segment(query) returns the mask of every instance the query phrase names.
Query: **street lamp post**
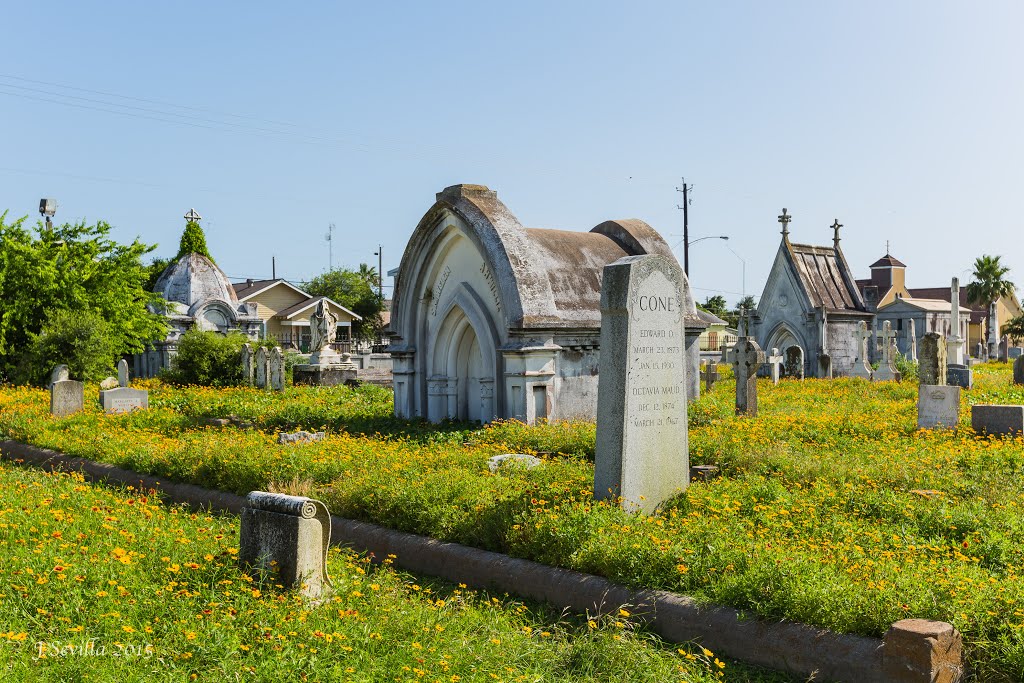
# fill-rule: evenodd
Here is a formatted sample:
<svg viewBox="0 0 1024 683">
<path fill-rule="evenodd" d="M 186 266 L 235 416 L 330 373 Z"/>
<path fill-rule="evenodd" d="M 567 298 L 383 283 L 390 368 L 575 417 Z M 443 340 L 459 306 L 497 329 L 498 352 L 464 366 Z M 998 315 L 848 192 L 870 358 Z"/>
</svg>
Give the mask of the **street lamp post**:
<svg viewBox="0 0 1024 683">
<path fill-rule="evenodd" d="M 741 297 L 745 300 L 745 260 L 737 253 L 730 247 L 726 245 L 727 249 L 731 252 L 741 261 L 742 267 L 742 278 Z"/>
<path fill-rule="evenodd" d="M 378 256 L 378 282 L 379 296 L 382 302 L 384 300 L 383 287 L 382 255 L 382 246 L 378 244 L 378 250 L 374 252 L 374 255 Z"/>
<path fill-rule="evenodd" d="M 728 236 L 720 235 L 722 236 L 707 236 L 698 238 L 690 241 L 686 236 L 679 242 L 677 242 L 673 249 L 681 244 L 684 244 L 684 272 L 689 278 L 688 265 L 689 246 L 708 239 L 714 239 L 729 240 Z"/>
</svg>

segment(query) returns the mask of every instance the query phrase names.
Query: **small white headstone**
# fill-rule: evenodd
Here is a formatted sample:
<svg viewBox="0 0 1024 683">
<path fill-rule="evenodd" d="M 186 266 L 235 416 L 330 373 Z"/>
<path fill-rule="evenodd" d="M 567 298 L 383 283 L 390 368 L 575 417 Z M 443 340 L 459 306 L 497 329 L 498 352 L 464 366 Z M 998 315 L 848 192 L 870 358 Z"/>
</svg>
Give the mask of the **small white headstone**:
<svg viewBox="0 0 1024 683">
<path fill-rule="evenodd" d="M 269 359 L 267 351 L 265 347 L 261 346 L 257 348 L 255 355 L 255 386 L 258 388 L 267 388 L 269 377 Z"/>
<path fill-rule="evenodd" d="M 270 388 L 275 391 L 283 391 L 285 387 L 285 378 L 284 357 L 280 347 L 275 347 L 270 351 L 269 364 L 269 378 Z"/>
<path fill-rule="evenodd" d="M 784 358 L 780 353 L 778 348 L 774 347 L 773 346 L 771 355 L 767 357 L 766 361 L 770 367 L 770 374 L 774 385 L 778 385 L 780 376 L 780 365 L 784 362 Z"/>
<path fill-rule="evenodd" d="M 918 429 L 955 428 L 959 422 L 960 394 L 962 389 L 958 386 L 948 386 L 920 384 L 919 388 L 918 401 Z"/>
<path fill-rule="evenodd" d="M 129 370 L 127 361 L 124 359 L 120 359 L 117 364 L 117 375 L 119 387 L 129 387 Z"/>
</svg>

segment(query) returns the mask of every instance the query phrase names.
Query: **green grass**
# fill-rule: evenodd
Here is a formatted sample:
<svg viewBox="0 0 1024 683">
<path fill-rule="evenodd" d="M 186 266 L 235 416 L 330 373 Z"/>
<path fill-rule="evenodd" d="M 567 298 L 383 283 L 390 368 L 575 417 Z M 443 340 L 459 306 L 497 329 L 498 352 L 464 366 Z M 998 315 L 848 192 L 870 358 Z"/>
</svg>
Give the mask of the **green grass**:
<svg viewBox="0 0 1024 683">
<path fill-rule="evenodd" d="M 0 466 L 0 554 L 0 679 L 15 681 L 489 681 L 664 681 L 782 683 L 791 679 L 722 661 L 698 648 L 668 645 L 636 629 L 625 616 L 589 621 L 441 582 L 426 581 L 346 551 L 333 550 L 328 561 L 335 593 L 327 603 L 314 607 L 273 582 L 273 577 L 243 572 L 235 563 L 238 523 L 235 517 L 204 514 L 162 505 L 151 491 L 113 489 L 85 484 L 77 475 L 52 475 L 4 464 Z"/>
<path fill-rule="evenodd" d="M 640 517 L 592 500 L 594 426 L 586 424 L 524 425 L 504 422 L 483 428 L 453 424 L 438 427 L 393 419 L 388 394 L 378 389 L 289 389 L 282 396 L 250 390 L 171 389 L 154 384 L 149 412 L 105 417 L 96 408 L 60 421 L 48 416 L 46 392 L 17 388 L 0 389 L 0 434 L 66 452 L 239 493 L 271 486 L 315 493 L 337 514 L 605 576 L 630 585 L 672 590 L 767 617 L 809 623 L 842 632 L 881 636 L 892 622 L 911 616 L 952 622 L 965 636 L 969 661 L 980 681 L 1024 681 L 1024 440 L 981 438 L 970 430 L 970 403 L 1024 403 L 1024 387 L 1011 385 L 1008 366 L 992 364 L 976 368 L 976 388 L 964 394 L 959 432 L 916 431 L 916 384 L 869 384 L 860 380 L 759 382 L 761 415 L 754 420 L 732 416 L 734 384 L 725 380 L 690 408 L 690 463 L 718 463 L 722 477 L 694 485 L 653 517 Z M 543 453 L 544 467 L 490 474 L 485 467 L 488 456 L 517 450 Z M 329 431 L 324 443 L 278 447 L 274 432 L 299 427 Z M 198 420 L 232 414 L 251 420 L 260 429 L 206 428 Z"/>
</svg>

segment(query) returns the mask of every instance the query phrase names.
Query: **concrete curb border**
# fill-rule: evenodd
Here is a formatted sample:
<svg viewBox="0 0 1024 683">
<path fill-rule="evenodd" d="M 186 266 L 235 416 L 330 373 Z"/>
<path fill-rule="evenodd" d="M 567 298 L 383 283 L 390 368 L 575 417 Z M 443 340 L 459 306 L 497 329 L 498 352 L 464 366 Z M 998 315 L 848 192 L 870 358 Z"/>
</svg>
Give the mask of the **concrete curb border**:
<svg viewBox="0 0 1024 683">
<path fill-rule="evenodd" d="M 697 641 L 719 654 L 753 664 L 823 680 L 845 683 L 955 683 L 963 674 L 961 635 L 947 623 L 912 619 L 896 622 L 883 639 L 835 633 L 803 624 L 746 619 L 737 609 L 698 605 L 693 599 L 664 591 L 630 589 L 599 577 L 390 529 L 373 524 L 332 516 L 332 544 L 347 545 L 381 558 L 396 555 L 395 565 L 410 571 L 545 602 L 581 613 L 609 613 L 625 606 L 663 639 L 679 643 Z M 49 470 L 81 472 L 90 481 L 106 481 L 160 491 L 172 501 L 238 514 L 246 503 L 243 496 L 171 481 L 9 440 L 1 440 L 0 458 Z"/>
</svg>

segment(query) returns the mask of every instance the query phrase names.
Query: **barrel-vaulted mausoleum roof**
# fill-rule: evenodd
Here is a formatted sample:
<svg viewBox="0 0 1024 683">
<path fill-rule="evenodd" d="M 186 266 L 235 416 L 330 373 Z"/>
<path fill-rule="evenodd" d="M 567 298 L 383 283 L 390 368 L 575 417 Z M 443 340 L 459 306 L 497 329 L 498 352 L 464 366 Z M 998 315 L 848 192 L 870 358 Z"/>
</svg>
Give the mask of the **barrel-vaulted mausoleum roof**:
<svg viewBox="0 0 1024 683">
<path fill-rule="evenodd" d="M 491 189 L 480 185 L 456 185 L 443 190 L 415 228 L 404 253 L 396 280 L 391 323 L 397 415 L 409 417 L 472 419 L 515 418 L 530 422 L 540 419 L 593 418 L 596 410 L 597 353 L 601 321 L 601 276 L 605 266 L 627 255 L 660 254 L 675 259 L 666 241 L 646 223 L 634 219 L 607 221 L 586 232 L 524 227 Z"/>
</svg>

